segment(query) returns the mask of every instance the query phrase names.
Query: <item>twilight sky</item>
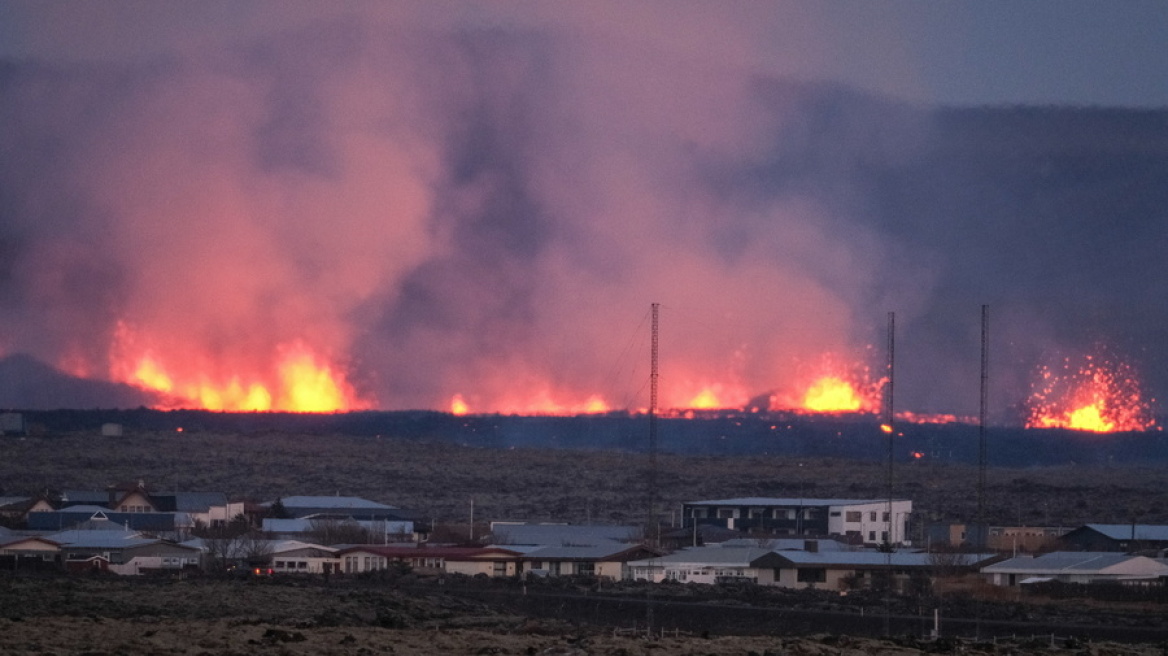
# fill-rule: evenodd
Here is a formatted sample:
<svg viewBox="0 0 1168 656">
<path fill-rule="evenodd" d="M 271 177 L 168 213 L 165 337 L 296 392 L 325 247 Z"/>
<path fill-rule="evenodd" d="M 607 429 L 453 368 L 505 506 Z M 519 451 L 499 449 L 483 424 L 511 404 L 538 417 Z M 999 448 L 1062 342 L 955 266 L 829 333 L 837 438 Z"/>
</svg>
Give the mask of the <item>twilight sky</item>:
<svg viewBox="0 0 1168 656">
<path fill-rule="evenodd" d="M 0 355 L 24 353 L 79 376 L 150 384 L 210 407 L 294 406 L 291 379 L 329 370 L 356 407 L 447 409 L 456 397 L 478 411 L 644 407 L 646 309 L 662 302 L 663 404 L 684 405 L 705 392 L 734 407 L 762 394 L 793 404 L 810 378 L 842 362 L 845 369 L 881 366 L 886 312 L 898 313 L 898 405 L 916 411 L 973 415 L 977 412 L 979 306 L 992 306 L 992 417 L 1015 422 L 1041 368 L 1075 367 L 1086 356 L 1123 358 L 1145 382 L 1144 401 L 1168 388 L 1168 276 L 1160 275 L 1168 210 L 1168 6 L 1160 2 L 298 2 L 0 1 Z"/>
<path fill-rule="evenodd" d="M 554 27 L 575 32 L 618 34 L 640 41 L 644 48 L 676 53 L 679 57 L 752 67 L 764 73 L 838 82 L 907 100 L 943 104 L 1064 104 L 1161 107 L 1168 104 L 1168 7 L 1156 0 L 1127 0 L 1117 3 L 1070 0 L 932 2 L 920 0 L 720 3 L 699 1 L 622 3 L 488 2 L 287 2 L 210 0 L 196 3 L 131 0 L 91 3 L 73 0 L 0 0 L 0 56 L 52 60 L 139 60 L 173 52 L 215 49 L 335 16 L 357 13 L 388 23 L 513 29 Z"/>
</svg>

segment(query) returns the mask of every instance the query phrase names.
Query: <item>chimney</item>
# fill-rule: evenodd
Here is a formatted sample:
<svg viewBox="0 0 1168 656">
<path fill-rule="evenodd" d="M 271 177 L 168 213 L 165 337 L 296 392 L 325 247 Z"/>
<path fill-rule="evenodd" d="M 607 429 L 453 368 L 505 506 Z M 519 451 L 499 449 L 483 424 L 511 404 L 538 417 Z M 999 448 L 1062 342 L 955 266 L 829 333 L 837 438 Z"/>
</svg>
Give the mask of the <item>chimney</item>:
<svg viewBox="0 0 1168 656">
<path fill-rule="evenodd" d="M 818 553 L 818 540 L 804 540 L 804 551 L 811 553 Z"/>
</svg>

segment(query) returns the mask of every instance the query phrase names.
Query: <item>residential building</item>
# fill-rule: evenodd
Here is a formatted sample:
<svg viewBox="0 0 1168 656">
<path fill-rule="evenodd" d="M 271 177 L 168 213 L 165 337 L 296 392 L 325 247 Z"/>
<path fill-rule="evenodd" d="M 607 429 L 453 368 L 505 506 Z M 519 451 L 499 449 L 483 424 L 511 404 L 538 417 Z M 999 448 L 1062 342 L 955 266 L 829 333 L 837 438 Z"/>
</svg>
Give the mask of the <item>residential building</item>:
<svg viewBox="0 0 1168 656">
<path fill-rule="evenodd" d="M 710 584 L 728 582 L 749 582 L 764 585 L 774 585 L 776 568 L 782 563 L 778 554 L 768 549 L 749 547 L 706 546 L 687 549 L 663 556 L 655 556 L 627 563 L 627 577 L 634 580 L 642 579 L 651 582 L 658 583 L 668 580 L 672 581 Z"/>
<path fill-rule="evenodd" d="M 1130 524 L 1087 524 L 1068 532 L 1059 538 L 1060 549 L 1071 551 L 1101 551 L 1130 553 L 1140 551 L 1155 551 L 1168 549 L 1168 526 L 1162 525 Z"/>
<path fill-rule="evenodd" d="M 776 553 L 779 557 L 775 575 L 775 585 L 787 588 L 809 588 L 829 590 L 841 590 L 870 587 L 880 580 L 896 589 L 907 590 L 911 581 L 931 578 L 940 571 L 951 573 L 976 570 L 978 566 L 997 558 L 996 554 L 988 553 L 981 554 L 933 553 L 905 551 L 883 552 L 872 550 L 784 550 Z"/>
<path fill-rule="evenodd" d="M 65 565 L 69 570 L 90 569 L 101 569 L 124 575 L 135 575 L 155 571 L 178 571 L 198 568 L 200 564 L 200 554 L 198 549 L 161 539 L 147 537 L 136 531 L 128 530 L 70 530 L 43 536 L 47 540 L 59 544 Z"/>
<path fill-rule="evenodd" d="M 747 497 L 717 500 L 685 502 L 682 510 L 683 522 L 688 527 L 705 524 L 720 526 L 744 532 L 783 536 L 839 536 L 851 541 L 872 545 L 888 543 L 905 545 L 908 521 L 912 511 L 911 500 L 832 499 Z"/>
<path fill-rule="evenodd" d="M 337 555 L 343 573 L 352 574 L 388 569 L 393 562 L 402 563 L 410 567 L 413 572 L 422 575 L 458 574 L 473 576 L 482 574 L 490 577 L 503 576 L 516 576 L 522 573 L 519 551 L 496 547 L 442 547 L 416 546 L 356 545 L 338 550 Z"/>
<path fill-rule="evenodd" d="M 1021 555 L 981 568 L 981 573 L 991 584 L 1010 587 L 1036 582 L 1057 581 L 1069 583 L 1085 583 L 1112 582 L 1124 583 L 1152 581 L 1168 576 L 1168 564 L 1143 556 L 1136 556 L 1113 552 L 1067 552 L 1063 551 L 1036 555 Z"/>
<path fill-rule="evenodd" d="M 539 576 L 592 576 L 616 581 L 628 578 L 627 565 L 630 561 L 660 557 L 661 553 L 638 544 L 609 543 L 595 546 L 549 546 L 539 547 L 527 552 L 520 557 L 523 571 Z"/>
</svg>

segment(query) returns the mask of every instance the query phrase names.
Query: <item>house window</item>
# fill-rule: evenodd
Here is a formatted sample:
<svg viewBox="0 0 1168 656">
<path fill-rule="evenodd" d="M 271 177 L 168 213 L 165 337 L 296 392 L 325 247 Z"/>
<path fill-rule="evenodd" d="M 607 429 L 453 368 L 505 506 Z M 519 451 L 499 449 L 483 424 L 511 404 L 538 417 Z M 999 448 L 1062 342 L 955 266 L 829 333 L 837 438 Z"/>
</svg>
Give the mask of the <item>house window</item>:
<svg viewBox="0 0 1168 656">
<path fill-rule="evenodd" d="M 888 522 L 890 518 L 890 516 L 888 512 L 883 512 L 882 515 L 882 521 L 884 522 Z"/>
<path fill-rule="evenodd" d="M 875 542 L 875 531 L 869 531 L 869 535 L 868 538 L 869 542 Z"/>
<path fill-rule="evenodd" d="M 280 560 L 276 560 L 275 562 L 274 560 L 274 567 L 278 569 L 282 569 L 286 566 L 285 565 L 284 561 Z"/>
<path fill-rule="evenodd" d="M 845 521 L 849 523 L 858 523 L 862 521 L 862 512 L 858 511 L 848 511 L 845 516 Z"/>
<path fill-rule="evenodd" d="M 548 563 L 548 569 L 551 575 L 557 576 L 561 574 L 561 563 L 558 561 L 553 561 Z"/>
<path fill-rule="evenodd" d="M 307 562 L 305 561 L 298 561 L 296 565 L 298 569 L 307 569 Z"/>
<path fill-rule="evenodd" d="M 882 542 L 888 542 L 889 540 L 888 532 L 886 531 L 882 531 L 881 534 L 881 538 Z"/>
<path fill-rule="evenodd" d="M 751 519 L 759 519 L 763 518 L 763 513 L 764 513 L 763 509 L 759 508 L 753 508 L 749 510 L 749 515 Z"/>
<path fill-rule="evenodd" d="M 832 511 L 828 514 L 832 517 L 837 517 L 841 516 L 841 512 L 839 511 Z"/>
<path fill-rule="evenodd" d="M 826 568 L 801 568 L 797 570 L 797 581 L 801 583 L 821 583 L 826 581 Z"/>
<path fill-rule="evenodd" d="M 717 511 L 718 518 L 723 519 L 734 518 L 735 514 L 735 510 L 731 508 L 719 508 Z"/>
<path fill-rule="evenodd" d="M 875 511 L 870 511 L 869 516 L 869 521 L 875 522 L 877 519 L 877 512 Z"/>
<path fill-rule="evenodd" d="M 591 562 L 581 562 L 577 563 L 576 570 L 579 575 L 591 576 L 595 575 L 595 563 Z"/>
</svg>

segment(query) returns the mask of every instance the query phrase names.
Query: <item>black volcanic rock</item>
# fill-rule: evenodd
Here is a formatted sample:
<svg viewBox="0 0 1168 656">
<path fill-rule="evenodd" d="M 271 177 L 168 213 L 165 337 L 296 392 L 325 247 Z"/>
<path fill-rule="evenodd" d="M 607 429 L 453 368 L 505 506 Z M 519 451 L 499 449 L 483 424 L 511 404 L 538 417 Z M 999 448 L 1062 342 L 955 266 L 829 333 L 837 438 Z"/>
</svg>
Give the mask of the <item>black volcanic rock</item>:
<svg viewBox="0 0 1168 656">
<path fill-rule="evenodd" d="M 28 355 L 16 354 L 0 360 L 0 408 L 23 410 L 50 410 L 68 408 L 130 408 L 158 405 L 162 400 L 161 396 L 124 384 L 79 378 L 60 371 Z"/>
</svg>

